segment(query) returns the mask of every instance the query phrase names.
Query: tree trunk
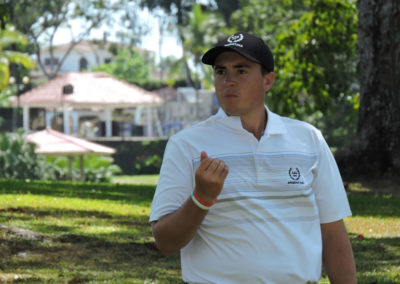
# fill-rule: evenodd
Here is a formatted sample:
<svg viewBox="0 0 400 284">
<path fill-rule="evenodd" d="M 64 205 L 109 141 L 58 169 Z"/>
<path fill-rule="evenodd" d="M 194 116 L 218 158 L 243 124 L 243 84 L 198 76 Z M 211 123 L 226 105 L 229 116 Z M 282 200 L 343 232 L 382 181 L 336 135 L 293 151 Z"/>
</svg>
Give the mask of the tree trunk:
<svg viewBox="0 0 400 284">
<path fill-rule="evenodd" d="M 360 104 L 358 122 L 357 135 L 350 147 L 346 150 L 338 153 L 337 160 L 343 175 L 381 175 L 389 173 L 399 176 L 400 172 L 400 0 L 358 0 L 359 21 L 358 44 L 360 63 L 359 79 L 360 83 Z"/>
</svg>

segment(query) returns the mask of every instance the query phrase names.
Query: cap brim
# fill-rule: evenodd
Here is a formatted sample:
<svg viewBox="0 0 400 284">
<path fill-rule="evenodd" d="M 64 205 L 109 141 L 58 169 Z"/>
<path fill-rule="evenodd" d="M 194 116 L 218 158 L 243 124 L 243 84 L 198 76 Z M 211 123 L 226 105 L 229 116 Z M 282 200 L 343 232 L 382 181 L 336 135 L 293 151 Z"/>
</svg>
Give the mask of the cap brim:
<svg viewBox="0 0 400 284">
<path fill-rule="evenodd" d="M 210 65 L 214 65 L 214 63 L 219 54 L 220 54 L 225 51 L 233 51 L 238 53 L 249 60 L 261 64 L 260 61 L 249 55 L 245 53 L 243 49 L 236 49 L 235 47 L 217 46 L 213 48 L 212 48 L 205 53 L 201 59 L 204 64 Z"/>
<path fill-rule="evenodd" d="M 202 58 L 202 61 L 204 64 L 213 65 L 217 56 L 221 53 L 225 51 L 233 51 L 231 50 L 233 49 L 222 46 L 219 46 L 212 48 L 205 53 Z"/>
</svg>

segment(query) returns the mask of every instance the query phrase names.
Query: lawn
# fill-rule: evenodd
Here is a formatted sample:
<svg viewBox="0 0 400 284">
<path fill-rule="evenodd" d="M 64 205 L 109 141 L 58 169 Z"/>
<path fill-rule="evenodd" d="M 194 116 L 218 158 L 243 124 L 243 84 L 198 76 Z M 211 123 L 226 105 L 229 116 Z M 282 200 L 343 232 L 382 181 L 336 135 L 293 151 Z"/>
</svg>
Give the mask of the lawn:
<svg viewBox="0 0 400 284">
<path fill-rule="evenodd" d="M 142 176 L 140 177 L 116 177 L 113 184 L 99 184 L 56 182 L 36 182 L 0 180 L 0 240 L 0 282 L 19 283 L 181 283 L 179 256 L 164 257 L 156 250 L 148 223 L 149 209 L 158 176 Z M 351 184 L 349 197 L 354 215 L 345 220 L 354 250 L 357 266 L 359 283 L 400 283 L 400 196 L 387 193 L 378 194 L 361 188 L 356 184 Z M 328 283 L 325 277 L 320 283 Z"/>
</svg>

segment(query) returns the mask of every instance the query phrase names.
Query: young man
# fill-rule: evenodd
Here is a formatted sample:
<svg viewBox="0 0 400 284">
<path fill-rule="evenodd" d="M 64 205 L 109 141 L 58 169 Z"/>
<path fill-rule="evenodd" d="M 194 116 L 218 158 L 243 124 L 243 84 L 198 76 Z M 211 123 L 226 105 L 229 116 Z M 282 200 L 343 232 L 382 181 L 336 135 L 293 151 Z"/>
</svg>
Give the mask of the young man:
<svg viewBox="0 0 400 284">
<path fill-rule="evenodd" d="M 238 33 L 221 41 L 202 56 L 203 63 L 213 66 L 215 89 L 221 108 L 217 114 L 202 122 L 171 137 L 166 148 L 150 218 L 156 242 L 161 252 L 167 255 L 181 250 L 182 278 L 187 283 L 315 283 L 320 279 L 322 262 L 332 283 L 356 283 L 355 268 L 351 246 L 342 219 L 351 213 L 337 165 L 321 133 L 309 124 L 280 116 L 271 112 L 264 104 L 265 93 L 271 88 L 274 80 L 274 60 L 269 48 L 261 39 L 245 33 Z"/>
</svg>

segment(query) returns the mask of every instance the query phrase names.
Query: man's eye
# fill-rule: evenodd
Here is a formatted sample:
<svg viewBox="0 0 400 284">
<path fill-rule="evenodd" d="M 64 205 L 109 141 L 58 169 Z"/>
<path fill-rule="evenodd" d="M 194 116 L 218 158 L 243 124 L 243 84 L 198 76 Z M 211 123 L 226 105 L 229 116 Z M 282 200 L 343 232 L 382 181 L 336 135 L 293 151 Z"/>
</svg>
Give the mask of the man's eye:
<svg viewBox="0 0 400 284">
<path fill-rule="evenodd" d="M 217 70 L 215 70 L 215 74 L 217 75 L 221 75 L 225 74 L 225 71 L 221 69 Z"/>
<path fill-rule="evenodd" d="M 239 69 L 238 72 L 240 74 L 247 74 L 246 70 L 242 69 Z"/>
</svg>

